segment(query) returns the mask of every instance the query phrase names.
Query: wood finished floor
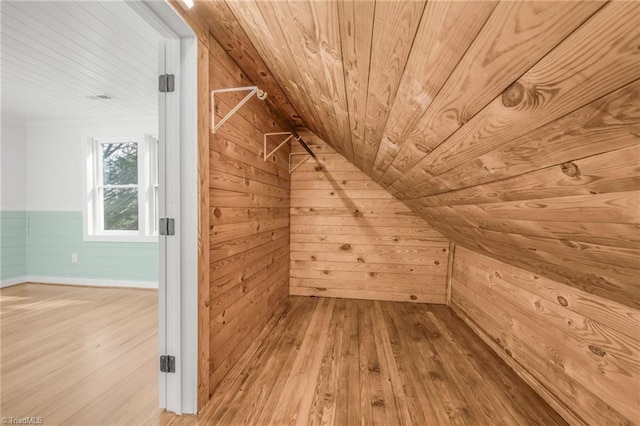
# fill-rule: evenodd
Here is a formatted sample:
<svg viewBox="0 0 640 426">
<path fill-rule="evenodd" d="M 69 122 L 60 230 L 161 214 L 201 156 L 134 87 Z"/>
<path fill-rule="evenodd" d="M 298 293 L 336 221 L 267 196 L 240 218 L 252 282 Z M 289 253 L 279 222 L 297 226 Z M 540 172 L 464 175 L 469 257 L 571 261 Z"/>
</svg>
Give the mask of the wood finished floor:
<svg viewBox="0 0 640 426">
<path fill-rule="evenodd" d="M 566 424 L 563 420 L 511 370 L 446 306 L 334 299 L 290 297 L 281 314 L 275 316 L 251 348 L 216 390 L 212 399 L 199 416 L 177 417 L 166 413 L 161 416 L 161 423 L 176 425 L 253 425 L 315 424 L 338 425 L 443 425 L 454 424 L 487 425 Z"/>
<path fill-rule="evenodd" d="M 3 417 L 42 417 L 45 425 L 65 424 L 74 425 L 114 424 L 121 425 L 138 425 L 158 422 L 161 411 L 158 407 L 157 360 L 157 292 L 152 290 L 121 289 L 29 284 L 23 284 L 0 290 L 0 355 L 0 412 Z"/>
</svg>

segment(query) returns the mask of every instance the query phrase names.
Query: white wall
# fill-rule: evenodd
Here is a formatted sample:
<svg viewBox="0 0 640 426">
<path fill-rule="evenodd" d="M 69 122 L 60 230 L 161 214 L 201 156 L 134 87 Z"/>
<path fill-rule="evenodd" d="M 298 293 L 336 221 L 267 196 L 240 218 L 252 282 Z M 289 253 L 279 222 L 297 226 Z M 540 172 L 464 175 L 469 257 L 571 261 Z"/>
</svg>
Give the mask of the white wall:
<svg viewBox="0 0 640 426">
<path fill-rule="evenodd" d="M 84 146 L 89 137 L 125 137 L 134 136 L 142 138 L 147 134 L 158 135 L 158 122 L 155 118 L 143 120 L 130 120 L 87 122 L 30 123 L 27 127 L 27 183 L 26 188 L 28 195 L 27 206 L 30 211 L 82 211 L 85 200 L 83 192 L 85 188 L 84 179 L 83 156 L 86 152 Z"/>
<path fill-rule="evenodd" d="M 26 150 L 27 142 L 25 125 L 7 121 L 1 122 L 0 153 L 0 179 L 1 183 L 0 202 L 0 209 L 5 210 L 26 210 L 27 204 L 26 163 Z"/>
</svg>

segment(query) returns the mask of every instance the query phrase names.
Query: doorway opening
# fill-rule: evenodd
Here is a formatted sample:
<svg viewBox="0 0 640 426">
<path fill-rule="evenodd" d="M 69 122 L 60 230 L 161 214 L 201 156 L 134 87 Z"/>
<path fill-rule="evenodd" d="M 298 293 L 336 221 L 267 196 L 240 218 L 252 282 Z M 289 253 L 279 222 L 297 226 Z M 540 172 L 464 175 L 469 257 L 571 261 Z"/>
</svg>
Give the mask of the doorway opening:
<svg viewBox="0 0 640 426">
<path fill-rule="evenodd" d="M 2 7 L 2 191 L 0 195 L 0 276 L 2 415 L 13 417 L 41 417 L 47 422 L 144 421 L 145 409 L 151 417 L 164 408 L 177 413 L 196 412 L 196 345 L 188 324 L 196 276 L 183 261 L 197 251 L 197 217 L 183 212 L 197 196 L 197 180 L 188 173 L 196 138 L 195 103 L 195 37 L 169 6 L 120 1 L 90 2 L 6 2 Z M 161 94 L 158 87 L 159 75 L 175 75 L 175 91 Z M 175 374 L 159 372 L 160 356 L 170 354 L 176 359 Z M 175 219 L 176 234 L 163 236 L 160 218 Z"/>
</svg>

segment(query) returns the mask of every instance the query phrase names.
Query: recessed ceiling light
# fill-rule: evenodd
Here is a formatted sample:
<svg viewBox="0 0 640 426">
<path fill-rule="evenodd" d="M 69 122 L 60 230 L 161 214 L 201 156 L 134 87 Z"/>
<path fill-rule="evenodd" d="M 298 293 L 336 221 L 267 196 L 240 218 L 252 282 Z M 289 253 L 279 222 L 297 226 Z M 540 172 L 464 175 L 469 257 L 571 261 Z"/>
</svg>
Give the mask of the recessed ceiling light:
<svg viewBox="0 0 640 426">
<path fill-rule="evenodd" d="M 94 100 L 109 100 L 113 98 L 109 95 L 105 94 L 97 94 L 95 95 L 90 95 L 86 96 L 87 99 Z"/>
</svg>

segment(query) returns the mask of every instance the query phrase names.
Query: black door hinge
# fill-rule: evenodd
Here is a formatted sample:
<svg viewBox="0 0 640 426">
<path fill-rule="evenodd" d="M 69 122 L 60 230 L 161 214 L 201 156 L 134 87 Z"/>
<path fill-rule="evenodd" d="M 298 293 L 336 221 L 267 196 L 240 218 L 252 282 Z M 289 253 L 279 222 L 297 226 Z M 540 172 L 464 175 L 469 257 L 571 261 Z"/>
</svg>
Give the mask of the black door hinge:
<svg viewBox="0 0 640 426">
<path fill-rule="evenodd" d="M 162 93 L 174 92 L 175 88 L 175 76 L 172 74 L 164 74 L 159 76 L 159 91 Z"/>
<path fill-rule="evenodd" d="M 163 355 L 161 356 L 160 357 L 160 371 L 164 373 L 175 373 L 175 356 Z"/>
</svg>

